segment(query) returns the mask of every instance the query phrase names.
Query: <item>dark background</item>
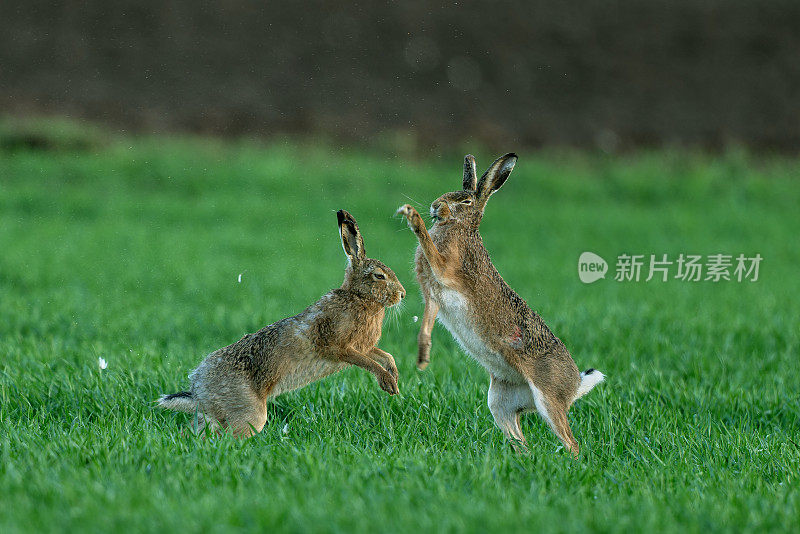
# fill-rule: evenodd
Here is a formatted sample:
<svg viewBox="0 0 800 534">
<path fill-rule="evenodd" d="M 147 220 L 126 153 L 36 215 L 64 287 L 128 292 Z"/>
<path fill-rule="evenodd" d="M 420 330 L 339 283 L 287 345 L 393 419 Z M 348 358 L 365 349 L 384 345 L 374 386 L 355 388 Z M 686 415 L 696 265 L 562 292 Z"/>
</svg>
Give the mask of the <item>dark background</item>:
<svg viewBox="0 0 800 534">
<path fill-rule="evenodd" d="M 15 1 L 0 2 L 0 114 L 7 116 L 55 115 L 87 119 L 133 132 L 188 132 L 228 136 L 314 134 L 354 143 L 381 141 L 430 147 L 477 141 L 502 150 L 510 146 L 570 145 L 613 150 L 642 146 L 682 145 L 717 148 L 740 143 L 756 149 L 796 150 L 800 142 L 800 3 L 796 0 L 668 1 L 634 0 L 463 2 L 434 7 L 430 2 L 360 3 L 313 1 L 293 3 L 225 1 Z"/>
</svg>

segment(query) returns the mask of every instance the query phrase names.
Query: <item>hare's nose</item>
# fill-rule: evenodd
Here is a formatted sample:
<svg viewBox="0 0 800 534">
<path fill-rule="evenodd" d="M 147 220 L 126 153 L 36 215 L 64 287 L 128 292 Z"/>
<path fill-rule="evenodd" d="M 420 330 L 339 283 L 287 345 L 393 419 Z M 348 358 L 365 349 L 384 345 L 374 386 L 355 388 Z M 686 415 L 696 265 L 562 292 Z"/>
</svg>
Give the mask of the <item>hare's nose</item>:
<svg viewBox="0 0 800 534">
<path fill-rule="evenodd" d="M 403 289 L 401 289 L 400 292 L 400 297 L 401 299 L 405 298 L 406 294 L 406 291 Z"/>
</svg>

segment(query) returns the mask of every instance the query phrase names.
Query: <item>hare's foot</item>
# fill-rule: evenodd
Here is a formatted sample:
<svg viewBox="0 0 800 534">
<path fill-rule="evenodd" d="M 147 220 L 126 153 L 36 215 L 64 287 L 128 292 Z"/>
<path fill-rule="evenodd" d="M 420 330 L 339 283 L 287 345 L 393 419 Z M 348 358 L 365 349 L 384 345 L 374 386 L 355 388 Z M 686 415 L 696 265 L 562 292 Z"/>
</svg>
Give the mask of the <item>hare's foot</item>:
<svg viewBox="0 0 800 534">
<path fill-rule="evenodd" d="M 503 432 L 505 436 L 512 444 L 516 452 L 523 453 L 528 451 L 527 443 L 520 426 L 520 413 L 534 408 L 534 402 L 529 385 L 524 383 L 518 384 L 511 383 L 491 377 L 488 395 L 488 405 L 497 425 Z"/>
<path fill-rule="evenodd" d="M 371 350 L 370 354 L 380 365 L 394 377 L 395 381 L 398 381 L 399 375 L 395 360 L 392 355 L 376 347 Z"/>
<path fill-rule="evenodd" d="M 393 358 L 390 359 L 385 368 L 395 380 L 396 381 L 400 380 L 399 379 L 399 373 L 395 362 Z"/>
<path fill-rule="evenodd" d="M 415 209 L 409 204 L 404 204 L 398 208 L 396 215 L 402 215 L 408 218 L 412 217 L 413 215 L 417 213 Z"/>
<path fill-rule="evenodd" d="M 412 206 L 405 204 L 398 209 L 396 213 L 406 217 L 409 226 L 418 238 L 422 250 L 429 264 L 434 275 L 439 281 L 445 285 L 449 285 L 452 281 L 453 277 L 453 268 L 448 268 L 446 260 L 435 246 L 422 218 L 419 214 Z"/>
<path fill-rule="evenodd" d="M 430 361 L 431 337 L 432 331 L 439 308 L 439 306 L 431 297 L 428 291 L 424 290 L 425 304 L 424 312 L 418 336 L 418 349 L 417 366 L 419 370 L 424 370 L 428 365 Z"/>
<path fill-rule="evenodd" d="M 399 389 L 398 385 L 397 380 L 389 371 L 384 370 L 377 378 L 379 384 L 382 389 L 390 395 L 394 395 L 399 394 Z"/>
<path fill-rule="evenodd" d="M 430 362 L 430 352 L 431 344 L 430 337 L 429 335 L 426 341 L 420 341 L 418 347 L 417 368 L 421 371 L 426 369 Z"/>
<path fill-rule="evenodd" d="M 410 228 L 415 231 L 419 231 L 423 226 L 424 228 L 424 223 L 421 217 L 414 207 L 408 204 L 405 204 L 398 209 L 396 213 L 398 215 L 405 216 L 408 222 Z"/>
<path fill-rule="evenodd" d="M 191 434 L 195 436 L 198 436 L 204 439 L 208 434 L 219 436 L 222 432 L 222 427 L 216 418 L 200 412 L 195 412 L 192 416 L 189 427 Z"/>
<path fill-rule="evenodd" d="M 559 439 L 567 450 L 570 452 L 575 459 L 579 459 L 579 446 L 572 433 L 568 422 L 567 415 L 568 408 L 565 403 L 555 398 L 546 396 L 534 385 L 532 381 L 528 381 L 534 398 L 536 409 Z"/>
<path fill-rule="evenodd" d="M 245 439 L 253 436 L 261 431 L 265 425 L 267 417 L 266 403 L 254 403 L 244 409 L 229 421 L 228 425 L 235 437 Z"/>
<path fill-rule="evenodd" d="M 372 356 L 375 352 L 374 346 L 369 355 L 359 353 L 352 349 L 345 349 L 339 357 L 341 361 L 355 365 L 368 371 L 374 375 L 382 389 L 391 395 L 399 393 L 399 389 L 397 385 L 397 379 L 388 371 L 377 362 Z"/>
</svg>

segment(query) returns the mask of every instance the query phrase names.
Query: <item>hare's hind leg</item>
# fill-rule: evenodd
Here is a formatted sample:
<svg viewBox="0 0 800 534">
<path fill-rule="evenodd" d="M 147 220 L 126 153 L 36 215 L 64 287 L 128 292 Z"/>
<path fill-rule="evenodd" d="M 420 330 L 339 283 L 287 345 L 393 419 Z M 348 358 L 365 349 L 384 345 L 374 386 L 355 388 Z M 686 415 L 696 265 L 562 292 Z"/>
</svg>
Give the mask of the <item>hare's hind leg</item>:
<svg viewBox="0 0 800 534">
<path fill-rule="evenodd" d="M 205 415 L 206 423 L 211 423 L 209 414 L 215 418 L 222 430 L 230 431 L 235 437 L 247 438 L 262 430 L 267 419 L 266 399 L 258 397 L 247 379 L 243 377 L 231 376 L 225 382 L 221 382 L 210 394 L 211 400 L 208 404 L 208 411 Z"/>
<path fill-rule="evenodd" d="M 235 437 L 244 438 L 248 438 L 261 431 L 265 425 L 267 418 L 266 407 L 266 403 L 262 406 L 254 406 L 246 411 L 238 415 L 235 421 L 229 422 L 229 427 Z"/>
<path fill-rule="evenodd" d="M 418 338 L 418 357 L 417 366 L 419 370 L 424 370 L 428 365 L 430 361 L 431 338 L 432 330 L 434 326 L 436 317 L 439 310 L 439 305 L 433 300 L 428 292 L 424 292 L 425 305 L 424 312 Z"/>
<path fill-rule="evenodd" d="M 524 383 L 515 384 L 500 380 L 490 374 L 490 385 L 488 393 L 488 405 L 497 425 L 512 444 L 517 452 L 524 452 L 528 450 L 526 440 L 520 428 L 520 414 L 525 411 L 534 409 L 534 401 L 529 386 Z"/>
<path fill-rule="evenodd" d="M 567 419 L 568 403 L 560 401 L 552 395 L 546 395 L 529 380 L 530 389 L 533 395 L 536 409 L 566 448 L 577 459 L 579 452 L 579 446 L 572 433 Z"/>
<path fill-rule="evenodd" d="M 551 427 L 555 432 L 564 445 L 576 459 L 579 457 L 579 446 L 572 433 L 567 418 L 567 409 L 566 405 L 562 403 L 562 405 L 556 406 L 552 406 L 549 410 L 551 415 L 552 421 Z"/>
<path fill-rule="evenodd" d="M 198 436 L 205 437 L 208 430 L 211 434 L 218 435 L 220 434 L 220 424 L 215 418 L 199 411 L 198 411 L 193 414 L 190 423 L 190 430 L 193 435 Z"/>
<path fill-rule="evenodd" d="M 265 425 L 267 418 L 267 413 L 266 400 L 258 398 L 249 386 L 243 386 L 236 399 L 231 399 L 230 409 L 228 411 L 227 426 L 235 437 L 244 438 L 248 438 L 261 431 Z"/>
</svg>

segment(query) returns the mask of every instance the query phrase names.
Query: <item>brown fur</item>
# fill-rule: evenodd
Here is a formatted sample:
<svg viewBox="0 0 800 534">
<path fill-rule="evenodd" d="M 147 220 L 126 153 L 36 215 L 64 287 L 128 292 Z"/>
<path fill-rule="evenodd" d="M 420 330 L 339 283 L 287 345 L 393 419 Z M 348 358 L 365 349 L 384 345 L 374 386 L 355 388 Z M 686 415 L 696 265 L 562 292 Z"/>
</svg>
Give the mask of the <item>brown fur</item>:
<svg viewBox="0 0 800 534">
<path fill-rule="evenodd" d="M 391 355 L 377 348 L 386 307 L 398 304 L 406 293 L 392 270 L 378 260 L 366 258 L 362 238 L 355 221 L 349 213 L 342 210 L 337 213 L 343 247 L 349 260 L 342 286 L 331 291 L 300 313 L 267 326 L 255 333 L 247 335 L 235 343 L 211 353 L 190 375 L 191 391 L 163 396 L 158 402 L 165 408 L 201 414 L 203 424 L 230 429 L 237 436 L 249 437 L 253 432 L 260 432 L 266 421 L 266 404 L 268 400 L 286 392 L 297 389 L 352 365 L 357 365 L 374 374 L 382 389 L 391 395 L 398 394 L 397 368 Z"/>
<path fill-rule="evenodd" d="M 587 391 L 578 392 L 582 376 L 565 346 L 549 329 L 539 315 L 530 309 L 526 302 L 507 285 L 492 263 L 480 236 L 479 227 L 488 198 L 506 181 L 517 159 L 515 155 L 509 154 L 496 160 L 478 182 L 472 155 L 465 157 L 463 190 L 444 194 L 431 204 L 431 214 L 435 222 L 429 233 L 419 213 L 407 204 L 397 211 L 406 217 L 419 242 L 416 254 L 416 272 L 425 302 L 425 310 L 418 339 L 418 367 L 423 370 L 430 361 L 431 333 L 437 314 L 465 350 L 478 360 L 490 374 L 489 406 L 498 426 L 517 448 L 526 448 L 525 439 L 519 427 L 519 413 L 537 409 L 567 448 L 577 455 L 578 447 L 567 422 L 567 411 L 575 399 Z M 594 376 L 602 380 L 602 373 Z"/>
</svg>

